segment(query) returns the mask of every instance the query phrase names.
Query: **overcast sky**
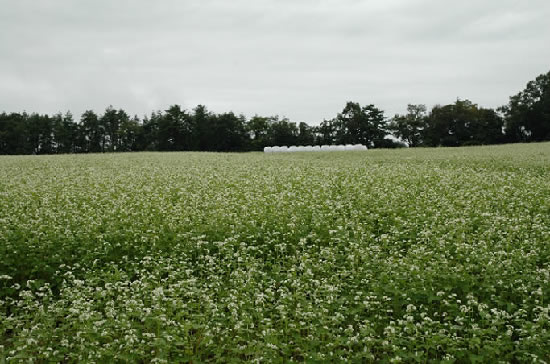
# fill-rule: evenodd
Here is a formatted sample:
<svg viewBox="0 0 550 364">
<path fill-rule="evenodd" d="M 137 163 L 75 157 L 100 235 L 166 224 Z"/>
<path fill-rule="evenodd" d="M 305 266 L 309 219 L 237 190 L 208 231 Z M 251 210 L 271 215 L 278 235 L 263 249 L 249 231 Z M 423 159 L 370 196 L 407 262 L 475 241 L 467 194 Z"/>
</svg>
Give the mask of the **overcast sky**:
<svg viewBox="0 0 550 364">
<path fill-rule="evenodd" d="M 176 103 L 188 109 L 202 103 L 215 112 L 233 111 L 247 115 L 278 115 L 313 124 L 335 116 L 348 100 L 378 106 L 389 116 L 405 112 L 408 103 L 439 104 L 452 103 L 457 98 L 466 98 L 485 107 L 499 107 L 538 75 L 550 71 L 550 0 L 279 0 L 126 0 L 0 0 L 0 111 L 23 111 L 49 113 L 71 110 L 77 117 L 88 108 L 101 113 L 109 104 L 140 116 Z"/>
</svg>

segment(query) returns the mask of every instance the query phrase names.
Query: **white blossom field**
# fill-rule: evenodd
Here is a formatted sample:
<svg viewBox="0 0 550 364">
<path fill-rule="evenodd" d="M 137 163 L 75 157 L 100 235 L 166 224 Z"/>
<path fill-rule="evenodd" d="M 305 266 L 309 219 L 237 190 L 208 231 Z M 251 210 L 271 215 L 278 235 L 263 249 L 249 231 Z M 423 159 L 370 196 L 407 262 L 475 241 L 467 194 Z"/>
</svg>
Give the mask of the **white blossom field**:
<svg viewBox="0 0 550 364">
<path fill-rule="evenodd" d="M 179 362 L 408 362 L 413 363 L 550 362 L 550 143 L 501 146 L 304 153 L 124 153 L 118 154 L 0 157 L 0 363 L 86 362 L 90 363 Z"/>
</svg>

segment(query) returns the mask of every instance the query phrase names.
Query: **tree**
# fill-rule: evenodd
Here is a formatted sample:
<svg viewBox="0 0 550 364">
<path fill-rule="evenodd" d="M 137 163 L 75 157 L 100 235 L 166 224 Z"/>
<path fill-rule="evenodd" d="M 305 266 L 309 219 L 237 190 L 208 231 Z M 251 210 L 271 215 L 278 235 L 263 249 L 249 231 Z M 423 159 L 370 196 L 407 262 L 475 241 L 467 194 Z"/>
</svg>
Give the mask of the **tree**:
<svg viewBox="0 0 550 364">
<path fill-rule="evenodd" d="M 246 125 L 248 136 L 250 143 L 250 148 L 253 150 L 261 150 L 265 147 L 270 145 L 271 142 L 270 137 L 270 130 L 273 119 L 269 117 L 263 117 L 256 115 L 252 117 Z"/>
<path fill-rule="evenodd" d="M 443 106 L 439 105 L 434 106 L 426 121 L 422 134 L 424 142 L 427 146 L 456 146 L 471 145 L 492 144 L 501 142 L 503 137 L 502 130 L 503 122 L 499 115 L 492 109 L 488 109 L 480 108 L 475 104 L 468 100 L 462 100 L 458 99 L 455 103 Z"/>
<path fill-rule="evenodd" d="M 323 120 L 319 126 L 317 130 L 317 138 L 320 145 L 329 145 L 336 144 L 337 132 L 337 127 L 335 119 L 329 120 Z"/>
<path fill-rule="evenodd" d="M 127 113 L 121 109 L 117 111 L 111 106 L 109 106 L 99 120 L 100 124 L 100 128 L 103 132 L 102 139 L 102 151 L 108 151 L 112 152 L 120 150 L 120 127 L 122 123 L 127 121 L 129 117 Z"/>
<path fill-rule="evenodd" d="M 270 134 L 271 144 L 276 146 L 280 146 L 287 145 L 285 146 L 297 145 L 298 139 L 298 129 L 295 123 L 289 121 L 288 119 L 284 118 L 279 120 L 276 116 L 271 124 L 270 130 Z"/>
<path fill-rule="evenodd" d="M 78 125 L 74 122 L 72 113 L 68 112 L 63 115 L 59 113 L 53 116 L 52 120 L 53 138 L 53 151 L 56 153 L 73 153 L 76 151 L 75 147 L 75 143 L 78 131 Z"/>
<path fill-rule="evenodd" d="M 38 118 L 39 127 L 38 125 L 39 135 L 39 142 L 38 149 L 37 153 L 42 154 L 51 154 L 53 146 L 53 136 L 52 123 L 51 118 L 47 115 L 43 115 Z"/>
<path fill-rule="evenodd" d="M 300 145 L 311 145 L 315 144 L 315 138 L 314 129 L 304 122 L 300 122 L 298 125 L 298 129 L 297 144 Z"/>
<path fill-rule="evenodd" d="M 510 142 L 524 142 L 550 140 L 550 72 L 540 75 L 533 81 L 529 82 L 524 90 L 511 97 L 508 104 L 502 108 L 505 118 L 505 128 L 506 140 Z"/>
<path fill-rule="evenodd" d="M 425 126 L 427 114 L 426 113 L 426 106 L 421 104 L 417 105 L 409 104 L 407 107 L 407 115 L 396 115 L 391 121 L 389 125 L 389 129 L 394 136 L 406 142 L 409 147 L 416 147 L 422 144 L 422 132 Z"/>
<path fill-rule="evenodd" d="M 30 153 L 35 154 L 45 154 L 52 153 L 53 139 L 53 132 L 50 118 L 46 115 L 40 115 L 36 113 L 32 113 L 26 120 L 25 124 L 25 128 L 27 136 L 27 141 Z"/>
<path fill-rule="evenodd" d="M 337 117 L 335 121 L 336 127 L 336 142 L 343 144 L 363 144 L 369 147 L 375 147 L 383 141 L 387 133 L 386 128 L 386 121 L 383 112 L 371 104 L 361 107 L 359 103 L 347 102 L 342 112 Z"/>
<path fill-rule="evenodd" d="M 85 152 L 93 153 L 97 153 L 102 151 L 102 145 L 103 135 L 102 131 L 97 114 L 91 110 L 86 110 L 81 116 L 80 124 L 81 132 L 84 136 L 85 143 L 84 148 Z"/>
<path fill-rule="evenodd" d="M 503 132 L 504 124 L 503 118 L 494 109 L 479 108 L 477 111 L 477 118 L 478 122 L 473 125 L 472 130 L 472 138 L 473 144 L 480 144 L 485 145 L 503 143 L 505 140 Z"/>
<path fill-rule="evenodd" d="M 132 119 L 128 118 L 123 118 L 121 122 L 120 129 L 120 151 L 135 151 L 139 150 L 139 140 L 142 134 L 142 127 L 138 117 L 134 116 Z"/>
<path fill-rule="evenodd" d="M 233 112 L 229 112 L 218 115 L 214 115 L 212 120 L 213 128 L 213 137 L 212 135 L 213 150 L 218 151 L 237 151 L 246 149 L 247 135 L 245 125 L 245 120 L 244 116 L 236 116 Z"/>
<path fill-rule="evenodd" d="M 141 145 L 139 150 L 144 150 L 148 151 L 159 150 L 159 122 L 162 117 L 161 111 L 153 111 L 150 117 L 145 116 L 143 120 L 142 126 L 144 137 L 142 138 Z"/>
<path fill-rule="evenodd" d="M 158 146 L 159 150 L 166 151 L 185 150 L 184 131 L 184 123 L 187 116 L 185 110 L 182 110 L 179 105 L 173 105 L 163 114 L 160 115 L 158 119 Z"/>
<path fill-rule="evenodd" d="M 32 147 L 28 141 L 27 128 L 27 124 L 28 114 L 24 113 L 21 114 L 17 113 L 9 113 L 11 114 L 2 113 L 0 116 L 0 153 L 5 154 L 32 154 Z"/>
<path fill-rule="evenodd" d="M 193 111 L 193 126 L 194 124 L 193 132 L 194 140 L 192 150 L 212 151 L 215 150 L 215 146 L 212 140 L 214 137 L 213 121 L 212 114 L 207 110 L 206 106 L 202 105 L 198 105 Z"/>
</svg>

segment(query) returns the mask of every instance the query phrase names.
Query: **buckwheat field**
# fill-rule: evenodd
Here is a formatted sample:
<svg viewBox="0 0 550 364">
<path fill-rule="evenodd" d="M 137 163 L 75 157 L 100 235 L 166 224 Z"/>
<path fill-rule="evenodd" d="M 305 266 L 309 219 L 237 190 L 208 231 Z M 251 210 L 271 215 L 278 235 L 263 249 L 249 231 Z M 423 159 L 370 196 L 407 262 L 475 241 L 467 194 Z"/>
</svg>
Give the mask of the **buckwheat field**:
<svg viewBox="0 0 550 364">
<path fill-rule="evenodd" d="M 550 362 L 550 144 L 541 144 L 443 149 L 380 150 L 322 153 L 263 154 L 167 153 L 0 157 L 0 363 L 9 362 L 280 362 L 432 362 Z"/>
</svg>

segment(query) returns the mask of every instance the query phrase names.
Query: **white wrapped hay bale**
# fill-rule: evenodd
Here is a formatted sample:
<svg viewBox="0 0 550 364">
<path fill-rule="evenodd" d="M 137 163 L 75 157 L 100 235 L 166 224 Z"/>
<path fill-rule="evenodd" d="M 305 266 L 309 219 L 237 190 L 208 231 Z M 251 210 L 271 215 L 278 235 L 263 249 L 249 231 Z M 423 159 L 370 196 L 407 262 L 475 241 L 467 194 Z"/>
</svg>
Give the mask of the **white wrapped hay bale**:
<svg viewBox="0 0 550 364">
<path fill-rule="evenodd" d="M 309 145 L 303 146 L 297 146 L 293 145 L 289 147 L 283 146 L 264 147 L 263 151 L 266 153 L 307 152 L 330 151 L 360 151 L 367 150 L 367 147 L 361 144 L 356 144 L 354 145 L 348 144 L 344 145 L 329 145 L 313 146 Z"/>
</svg>

